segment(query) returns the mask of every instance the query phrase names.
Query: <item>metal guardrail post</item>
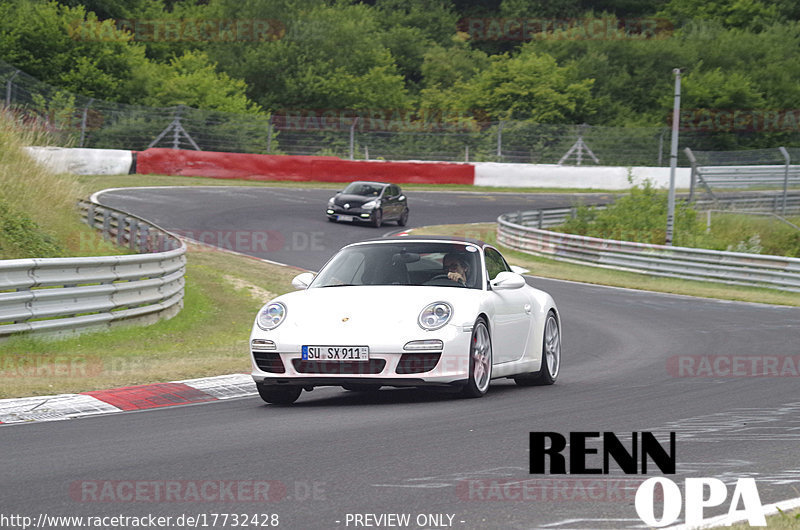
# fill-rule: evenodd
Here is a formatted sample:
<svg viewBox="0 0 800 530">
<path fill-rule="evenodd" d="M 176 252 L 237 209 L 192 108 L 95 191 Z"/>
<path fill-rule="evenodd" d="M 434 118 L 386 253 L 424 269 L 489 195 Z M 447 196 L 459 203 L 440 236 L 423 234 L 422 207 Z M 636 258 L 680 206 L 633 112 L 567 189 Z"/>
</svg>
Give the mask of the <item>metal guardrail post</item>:
<svg viewBox="0 0 800 530">
<path fill-rule="evenodd" d="M 93 203 L 88 205 L 87 210 L 87 223 L 90 228 L 94 228 L 95 224 L 95 206 Z"/>
<path fill-rule="evenodd" d="M 119 246 L 123 246 L 123 239 L 125 228 L 125 218 L 123 214 L 119 212 L 115 215 L 117 222 L 116 244 Z"/>
<path fill-rule="evenodd" d="M 128 224 L 128 235 L 129 233 L 128 241 L 128 245 L 131 250 L 136 251 L 138 250 L 137 246 L 138 240 L 138 223 L 136 219 L 130 217 Z"/>
<path fill-rule="evenodd" d="M 105 240 L 108 240 L 110 237 L 110 228 L 111 212 L 107 209 L 103 209 L 102 213 L 103 217 L 103 222 L 102 235 Z"/>
<path fill-rule="evenodd" d="M 785 217 L 786 208 L 786 204 L 788 189 L 789 169 L 791 161 L 791 157 L 785 147 L 779 147 L 779 150 L 783 156 L 786 162 L 785 167 L 784 179 L 783 194 L 783 202 L 781 211 L 781 215 Z"/>
<path fill-rule="evenodd" d="M 150 226 L 144 225 L 140 227 L 139 252 L 144 253 L 151 252 L 150 237 Z"/>
<path fill-rule="evenodd" d="M 538 212 L 538 227 L 540 230 L 543 226 L 543 221 L 544 211 L 543 209 L 539 209 Z"/>
</svg>

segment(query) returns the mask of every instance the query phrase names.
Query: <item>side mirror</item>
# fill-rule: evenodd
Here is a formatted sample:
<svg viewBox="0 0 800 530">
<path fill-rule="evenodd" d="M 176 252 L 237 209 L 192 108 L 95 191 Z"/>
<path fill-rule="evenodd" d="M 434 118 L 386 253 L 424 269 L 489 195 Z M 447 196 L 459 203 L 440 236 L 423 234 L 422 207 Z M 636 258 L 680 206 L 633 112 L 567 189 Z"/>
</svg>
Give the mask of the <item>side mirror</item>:
<svg viewBox="0 0 800 530">
<path fill-rule="evenodd" d="M 495 279 L 490 282 L 493 289 L 503 290 L 504 289 L 518 289 L 523 287 L 526 283 L 525 279 L 521 275 L 514 272 L 503 271 L 498 274 Z"/>
<path fill-rule="evenodd" d="M 314 274 L 310 272 L 304 272 L 294 277 L 291 283 L 294 288 L 298 290 L 302 290 L 307 289 L 310 284 L 314 278 Z"/>
</svg>

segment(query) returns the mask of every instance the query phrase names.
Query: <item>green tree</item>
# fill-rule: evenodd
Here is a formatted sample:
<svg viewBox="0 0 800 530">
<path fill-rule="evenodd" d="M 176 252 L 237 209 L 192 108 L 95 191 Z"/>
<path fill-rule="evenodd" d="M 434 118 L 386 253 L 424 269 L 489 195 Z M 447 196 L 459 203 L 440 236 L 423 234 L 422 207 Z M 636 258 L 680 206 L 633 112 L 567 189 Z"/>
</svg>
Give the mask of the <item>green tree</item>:
<svg viewBox="0 0 800 530">
<path fill-rule="evenodd" d="M 658 15 L 671 18 L 680 25 L 695 19 L 718 22 L 729 28 L 745 28 L 758 31 L 780 20 L 780 12 L 778 6 L 770 2 L 765 3 L 760 0 L 670 0 Z"/>
<path fill-rule="evenodd" d="M 115 101 L 123 101 L 135 98 L 134 70 L 146 62 L 143 48 L 129 44 L 129 36 L 117 30 L 111 21 L 100 22 L 93 13 L 87 13 L 82 6 L 66 7 L 54 2 L 46 2 L 34 0 L 21 0 L 17 2 L 0 4 L 0 56 L 25 72 L 41 80 L 83 95 Z"/>
<path fill-rule="evenodd" d="M 164 106 L 183 105 L 202 109 L 241 113 L 259 112 L 259 107 L 245 96 L 246 87 L 244 81 L 230 78 L 227 74 L 217 72 L 215 63 L 211 63 L 205 52 L 185 52 L 181 57 L 174 57 L 168 64 L 150 63 L 147 68 L 149 83 L 146 96 L 142 98 L 141 104 L 153 106 Z"/>
<path fill-rule="evenodd" d="M 450 110 L 473 111 L 492 121 L 505 120 L 528 120 L 539 123 L 580 123 L 590 118 L 594 110 L 591 95 L 592 79 L 578 80 L 574 67 L 560 67 L 552 56 L 535 52 L 527 47 L 515 56 L 503 55 L 491 57 L 489 66 L 465 82 L 456 83 L 440 101 Z"/>
<path fill-rule="evenodd" d="M 320 5 L 294 13 L 283 37 L 275 41 L 213 44 L 209 49 L 210 56 L 231 76 L 246 80 L 250 96 L 266 109 L 299 108 L 409 108 L 412 102 L 404 85 L 404 81 L 389 50 L 381 44 L 380 25 L 374 9 L 362 4 L 352 5 L 337 4 L 333 6 Z"/>
</svg>

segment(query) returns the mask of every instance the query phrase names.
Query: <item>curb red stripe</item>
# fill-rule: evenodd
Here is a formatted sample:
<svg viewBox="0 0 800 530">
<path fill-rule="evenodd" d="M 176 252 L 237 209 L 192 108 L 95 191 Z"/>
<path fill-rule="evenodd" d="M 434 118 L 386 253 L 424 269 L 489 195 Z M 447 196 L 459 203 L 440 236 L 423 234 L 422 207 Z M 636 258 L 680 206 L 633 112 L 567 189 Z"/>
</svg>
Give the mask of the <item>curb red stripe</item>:
<svg viewBox="0 0 800 530">
<path fill-rule="evenodd" d="M 154 408 L 203 402 L 216 401 L 216 397 L 182 383 L 162 383 L 157 384 L 128 387 L 106 390 L 86 392 L 82 393 L 114 406 L 124 411 L 141 410 Z"/>
<path fill-rule="evenodd" d="M 475 184 L 475 167 L 467 163 L 392 161 L 359 161 L 345 160 L 335 157 L 315 156 L 267 155 L 258 154 L 197 151 L 162 148 L 151 148 L 137 153 L 137 172 L 141 174 L 159 174 L 268 181 L 273 180 L 341 182 L 357 180 L 376 180 L 397 183 Z"/>
</svg>

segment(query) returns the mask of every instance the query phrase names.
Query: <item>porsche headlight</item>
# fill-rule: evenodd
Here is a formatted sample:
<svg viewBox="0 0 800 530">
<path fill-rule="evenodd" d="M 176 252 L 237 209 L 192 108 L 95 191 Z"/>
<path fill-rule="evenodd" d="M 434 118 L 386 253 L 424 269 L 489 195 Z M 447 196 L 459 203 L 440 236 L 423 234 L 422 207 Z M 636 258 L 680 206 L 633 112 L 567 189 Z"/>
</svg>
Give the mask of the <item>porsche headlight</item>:
<svg viewBox="0 0 800 530">
<path fill-rule="evenodd" d="M 374 209 L 380 206 L 380 201 L 378 200 L 372 200 L 367 202 L 362 205 L 362 209 Z"/>
<path fill-rule="evenodd" d="M 286 316 L 286 308 L 281 302 L 273 302 L 263 307 L 259 312 L 256 320 L 257 324 L 261 329 L 266 331 L 274 329 L 280 325 Z"/>
<path fill-rule="evenodd" d="M 420 313 L 418 319 L 418 323 L 420 327 L 426 330 L 432 331 L 440 328 L 447 324 L 452 315 L 452 307 L 446 302 L 439 302 L 429 303 Z"/>
</svg>

